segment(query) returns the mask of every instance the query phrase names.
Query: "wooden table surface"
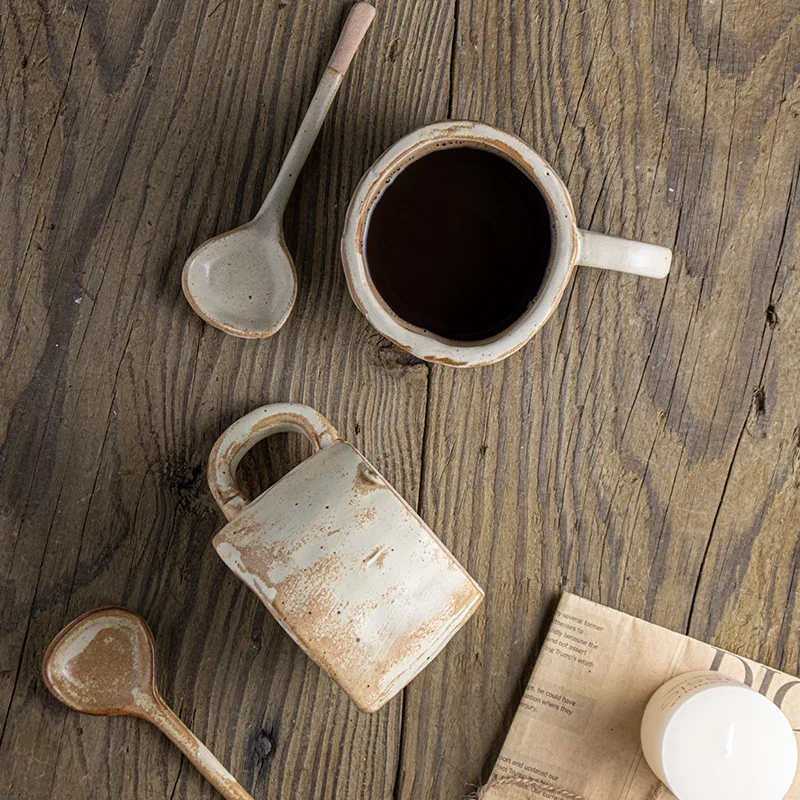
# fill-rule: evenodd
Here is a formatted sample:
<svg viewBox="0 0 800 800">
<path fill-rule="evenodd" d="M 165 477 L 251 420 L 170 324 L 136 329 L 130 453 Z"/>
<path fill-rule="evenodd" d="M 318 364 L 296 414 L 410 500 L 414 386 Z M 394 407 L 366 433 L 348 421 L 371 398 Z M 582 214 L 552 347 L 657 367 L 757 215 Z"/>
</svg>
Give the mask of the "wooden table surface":
<svg viewBox="0 0 800 800">
<path fill-rule="evenodd" d="M 2 0 L 0 152 L 1 327 L 0 799 L 213 798 L 215 793 L 159 733 L 138 720 L 87 717 L 61 707 L 39 680 L 40 659 L 54 634 L 81 611 L 116 603 L 141 612 L 153 627 L 159 654 L 158 679 L 166 698 L 257 798 L 461 798 L 487 778 L 516 708 L 559 593 L 563 588 L 794 673 L 800 669 L 800 78 L 800 8 L 796 0 L 620 0 L 408 0 L 384 1 L 292 197 L 285 228 L 300 280 L 297 306 L 280 334 L 263 342 L 239 341 L 203 324 L 186 305 L 179 286 L 182 263 L 196 244 L 251 217 L 275 175 L 348 10 L 341 0 Z M 223 428 L 256 405 L 278 401 L 302 401 L 317 407 L 397 486 L 486 590 L 485 605 L 420 677 L 378 714 L 364 715 L 286 636 L 253 594 L 228 572 L 209 542 L 223 522 L 205 483 L 206 455 Z M 419 125 L 447 117 L 481 119 L 522 136 L 564 175 L 583 227 L 671 246 L 676 257 L 666 282 L 580 268 L 553 318 L 526 348 L 501 364 L 467 371 L 421 363 L 380 338 L 347 295 L 338 253 L 344 213 L 360 175 L 389 144 Z M 247 458 L 249 480 L 263 488 L 308 454 L 299 436 L 280 436 Z"/>
</svg>

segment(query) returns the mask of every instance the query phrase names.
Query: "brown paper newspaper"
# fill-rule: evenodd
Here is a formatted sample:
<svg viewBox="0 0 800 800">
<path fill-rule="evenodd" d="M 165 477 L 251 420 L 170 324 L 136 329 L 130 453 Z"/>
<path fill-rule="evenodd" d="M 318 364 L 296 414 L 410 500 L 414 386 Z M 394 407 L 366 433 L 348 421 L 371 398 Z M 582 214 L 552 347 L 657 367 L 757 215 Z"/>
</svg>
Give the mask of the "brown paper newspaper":
<svg viewBox="0 0 800 800">
<path fill-rule="evenodd" d="M 648 800 L 660 784 L 643 759 L 639 736 L 640 723 L 647 702 L 656 689 L 672 676 L 692 670 L 717 670 L 750 685 L 780 706 L 798 735 L 800 728 L 800 679 L 568 593 L 564 594 L 493 772 L 481 796 L 481 800 L 527 800 L 534 797 L 561 800 L 571 795 L 589 800 Z M 787 799 L 800 800 L 800 777 L 796 776 Z M 657 794 L 660 800 L 674 797 L 665 787 Z M 517 778 L 524 787 L 505 782 Z"/>
</svg>

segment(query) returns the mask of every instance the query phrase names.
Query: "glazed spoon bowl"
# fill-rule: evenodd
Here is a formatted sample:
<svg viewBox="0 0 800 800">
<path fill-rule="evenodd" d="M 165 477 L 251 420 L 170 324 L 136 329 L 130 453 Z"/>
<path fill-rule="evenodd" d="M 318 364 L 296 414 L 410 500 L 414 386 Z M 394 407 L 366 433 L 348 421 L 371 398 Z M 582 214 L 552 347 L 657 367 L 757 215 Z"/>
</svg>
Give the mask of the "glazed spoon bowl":
<svg viewBox="0 0 800 800">
<path fill-rule="evenodd" d="M 184 268 L 183 285 L 185 296 L 196 313 L 207 322 L 229 334 L 243 338 L 267 338 L 277 332 L 287 320 L 293 308 L 297 292 L 297 282 L 294 264 L 284 242 L 282 224 L 271 216 L 267 218 L 258 217 L 238 228 L 208 240 L 191 255 Z"/>
<path fill-rule="evenodd" d="M 162 699 L 155 685 L 155 647 L 152 635 L 145 621 L 138 615 L 123 608 L 100 608 L 77 618 L 59 633 L 50 645 L 43 660 L 42 672 L 45 683 L 55 698 L 74 710 L 95 715 L 128 715 L 148 720 L 170 738 L 226 800 L 254 800 L 193 733 L 187 728 Z"/>
<path fill-rule="evenodd" d="M 266 338 L 277 332 L 285 323 L 293 308 L 297 292 L 297 281 L 293 260 L 286 246 L 283 233 L 283 217 L 292 189 L 314 143 L 341 84 L 346 71 L 375 14 L 375 8 L 366 2 L 358 2 L 351 9 L 336 46 L 280 171 L 261 208 L 253 220 L 231 231 L 210 239 L 192 253 L 184 266 L 182 284 L 184 293 L 193 310 L 208 323 L 232 335 L 247 338 Z"/>
</svg>

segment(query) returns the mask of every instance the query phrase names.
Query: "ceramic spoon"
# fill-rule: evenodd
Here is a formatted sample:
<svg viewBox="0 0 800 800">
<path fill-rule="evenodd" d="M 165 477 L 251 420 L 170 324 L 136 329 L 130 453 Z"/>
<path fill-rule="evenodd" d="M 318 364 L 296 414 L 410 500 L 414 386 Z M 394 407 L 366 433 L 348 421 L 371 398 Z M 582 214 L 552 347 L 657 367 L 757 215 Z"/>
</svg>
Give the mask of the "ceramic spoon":
<svg viewBox="0 0 800 800">
<path fill-rule="evenodd" d="M 238 228 L 209 240 L 192 253 L 184 266 L 182 283 L 185 296 L 195 312 L 210 324 L 232 335 L 249 338 L 266 338 L 277 332 L 288 318 L 295 301 L 297 285 L 294 264 L 284 241 L 283 218 L 288 199 L 352 59 L 375 14 L 374 6 L 359 1 L 351 10 L 336 46 L 300 127 L 277 177 L 262 206 L 253 220 Z"/>
<path fill-rule="evenodd" d="M 81 616 L 61 631 L 49 646 L 44 658 L 42 670 L 45 683 L 58 700 L 74 710 L 96 715 L 128 715 L 142 718 L 154 724 L 177 746 L 226 800 L 254 800 L 203 744 L 180 720 L 162 699 L 155 685 L 155 647 L 152 635 L 145 621 L 139 615 L 121 608 L 101 608 Z"/>
</svg>

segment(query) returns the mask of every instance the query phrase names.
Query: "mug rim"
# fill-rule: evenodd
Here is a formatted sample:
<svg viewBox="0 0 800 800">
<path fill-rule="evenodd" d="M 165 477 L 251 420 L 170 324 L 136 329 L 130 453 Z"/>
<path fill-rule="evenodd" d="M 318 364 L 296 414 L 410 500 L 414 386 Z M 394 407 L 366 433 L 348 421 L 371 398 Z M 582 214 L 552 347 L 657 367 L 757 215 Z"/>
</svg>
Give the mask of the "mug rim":
<svg viewBox="0 0 800 800">
<path fill-rule="evenodd" d="M 402 349 L 426 361 L 457 367 L 481 366 L 504 359 L 526 344 L 554 312 L 574 269 L 578 251 L 577 221 L 567 188 L 549 164 L 525 142 L 516 136 L 482 122 L 464 120 L 433 123 L 414 130 L 397 141 L 380 156 L 361 178 L 348 207 L 341 242 L 341 255 L 349 292 L 355 304 L 377 331 Z M 541 192 L 547 204 L 553 228 L 552 252 L 542 284 L 533 302 L 509 327 L 489 339 L 467 342 L 446 339 L 405 321 L 391 309 L 373 284 L 366 262 L 365 244 L 370 212 L 381 196 L 387 181 L 414 161 L 442 147 L 449 147 L 472 146 L 500 155 L 526 174 Z"/>
</svg>

